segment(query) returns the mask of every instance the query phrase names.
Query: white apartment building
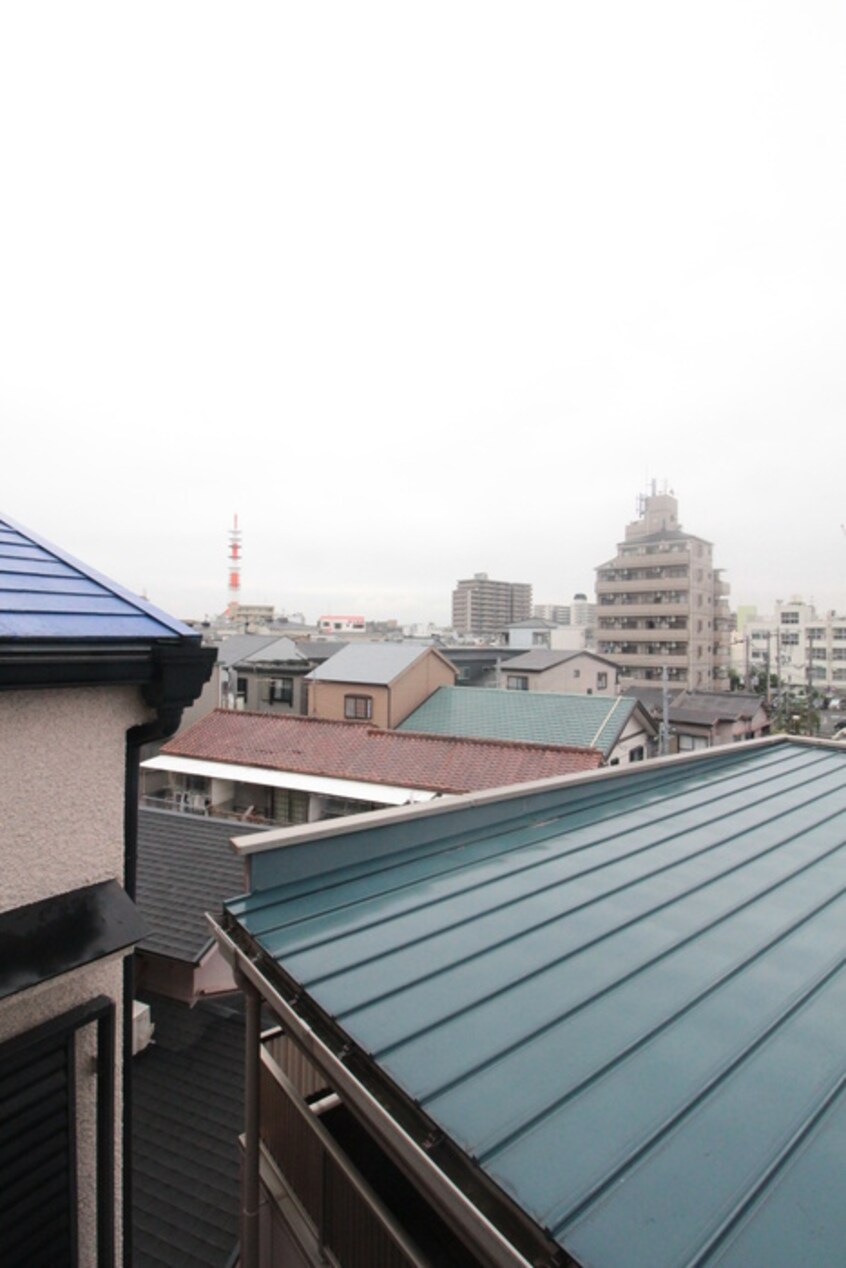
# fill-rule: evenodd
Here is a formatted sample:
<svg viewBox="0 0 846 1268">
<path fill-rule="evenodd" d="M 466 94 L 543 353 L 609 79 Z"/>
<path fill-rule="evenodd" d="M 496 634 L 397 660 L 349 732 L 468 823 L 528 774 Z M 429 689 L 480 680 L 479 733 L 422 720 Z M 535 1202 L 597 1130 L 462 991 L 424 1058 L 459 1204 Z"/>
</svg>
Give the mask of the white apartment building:
<svg viewBox="0 0 846 1268">
<path fill-rule="evenodd" d="M 795 597 L 786 602 L 776 601 L 774 614 L 764 617 L 755 616 L 745 621 L 742 633 L 733 641 L 732 658 L 734 667 L 744 678 L 760 672 L 776 675 L 780 683 L 792 687 L 807 686 L 809 682 L 817 689 L 834 694 L 846 694 L 846 616 L 830 612 L 820 617 L 812 604 Z"/>
<path fill-rule="evenodd" d="M 618 662 L 624 685 L 643 685 L 659 683 L 665 666 L 671 683 L 695 690 L 728 690 L 731 620 L 727 596 L 730 589 L 714 566 L 712 543 L 682 530 L 678 518 L 678 501 L 672 493 L 659 493 L 654 492 L 639 499 L 638 518 L 626 527 L 624 541 L 619 543 L 617 556 L 597 568 L 597 609 L 596 652 Z"/>
</svg>

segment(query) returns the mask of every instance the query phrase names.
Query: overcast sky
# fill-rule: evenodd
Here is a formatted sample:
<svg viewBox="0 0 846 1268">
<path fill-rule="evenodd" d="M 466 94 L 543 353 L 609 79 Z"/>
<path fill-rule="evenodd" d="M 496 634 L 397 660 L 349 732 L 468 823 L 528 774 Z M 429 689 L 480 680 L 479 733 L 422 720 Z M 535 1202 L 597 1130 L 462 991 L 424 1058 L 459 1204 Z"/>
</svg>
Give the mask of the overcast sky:
<svg viewBox="0 0 846 1268">
<path fill-rule="evenodd" d="M 5 5 L 0 12 L 0 416 L 3 435 L 0 510 L 181 616 L 203 616 L 226 606 L 227 530 L 237 510 L 244 531 L 243 599 L 298 610 L 446 621 L 455 579 L 477 572 L 533 583 L 535 602 L 566 602 L 576 590 L 593 591 L 595 566 L 612 556 L 648 479 L 666 480 L 679 496 L 682 527 L 714 541 L 736 605 L 802 594 L 824 608 L 846 609 L 846 9 L 838 2 L 447 3 L 63 3 Z"/>
</svg>

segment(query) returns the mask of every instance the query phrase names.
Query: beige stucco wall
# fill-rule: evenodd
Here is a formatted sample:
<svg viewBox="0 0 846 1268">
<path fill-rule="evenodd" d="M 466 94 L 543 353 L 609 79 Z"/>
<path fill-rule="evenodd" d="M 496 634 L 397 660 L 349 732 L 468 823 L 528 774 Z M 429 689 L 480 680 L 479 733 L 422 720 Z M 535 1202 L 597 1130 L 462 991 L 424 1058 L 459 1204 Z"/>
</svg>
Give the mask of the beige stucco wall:
<svg viewBox="0 0 846 1268">
<path fill-rule="evenodd" d="M 3 827 L 2 867 L 0 871 L 0 911 L 5 911 L 110 878 L 123 883 L 126 730 L 151 716 L 133 688 L 88 688 L 0 693 L 0 821 Z M 116 1246 L 122 1237 L 119 1205 L 122 1132 L 121 1046 L 122 1042 L 122 957 L 118 955 L 79 969 L 0 1002 L 0 1042 L 31 1029 L 102 994 L 116 1005 Z M 81 1266 L 96 1263 L 96 1104 L 95 1029 L 90 1025 L 77 1033 L 78 1210 Z"/>
<path fill-rule="evenodd" d="M 454 686 L 457 680 L 457 671 L 436 653 L 430 653 L 414 664 L 393 683 L 391 691 L 390 713 L 387 725 L 393 728 L 397 726 L 440 686 Z"/>
<path fill-rule="evenodd" d="M 317 680 L 310 683 L 309 696 L 309 715 L 325 720 L 343 721 L 351 719 L 345 719 L 344 702 L 347 695 L 371 697 L 373 702 L 370 724 L 384 728 L 388 727 L 388 687 L 363 684 L 347 684 L 321 681 Z"/>
<path fill-rule="evenodd" d="M 588 655 L 578 656 L 544 671 L 528 673 L 529 689 L 538 691 L 613 696 L 617 694 L 617 671 L 615 666 L 597 662 Z M 520 668 L 512 668 L 506 664 L 504 670 L 505 675 L 521 673 Z M 605 674 L 606 684 L 603 688 L 597 684 L 601 674 Z"/>
<path fill-rule="evenodd" d="M 137 692 L 131 689 L 84 688 L 0 693 L 0 822 L 3 826 L 3 865 L 0 874 L 0 912 L 112 877 L 123 883 L 125 754 L 127 729 L 148 717 Z"/>
</svg>

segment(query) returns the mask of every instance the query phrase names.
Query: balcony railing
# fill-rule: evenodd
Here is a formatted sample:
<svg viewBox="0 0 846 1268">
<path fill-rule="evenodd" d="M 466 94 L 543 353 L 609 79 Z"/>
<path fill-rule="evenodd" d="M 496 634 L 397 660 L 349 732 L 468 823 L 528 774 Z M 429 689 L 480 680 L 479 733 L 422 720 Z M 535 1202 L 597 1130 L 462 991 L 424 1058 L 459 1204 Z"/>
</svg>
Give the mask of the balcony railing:
<svg viewBox="0 0 846 1268">
<path fill-rule="evenodd" d="M 262 1052 L 260 1095 L 260 1134 L 262 1145 L 287 1190 L 286 1197 L 296 1204 L 297 1214 L 311 1233 L 318 1255 L 345 1268 L 434 1268 L 339 1146 L 314 1109 L 303 1099 L 264 1045 Z M 330 1097 L 330 1103 L 338 1104 L 337 1097 Z"/>
</svg>

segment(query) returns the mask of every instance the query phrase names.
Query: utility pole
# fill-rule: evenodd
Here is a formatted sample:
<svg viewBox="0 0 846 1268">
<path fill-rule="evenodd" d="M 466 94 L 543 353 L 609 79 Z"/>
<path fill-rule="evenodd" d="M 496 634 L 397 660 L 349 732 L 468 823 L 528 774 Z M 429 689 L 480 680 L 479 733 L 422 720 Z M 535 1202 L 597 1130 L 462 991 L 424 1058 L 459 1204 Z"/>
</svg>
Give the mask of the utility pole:
<svg viewBox="0 0 846 1268">
<path fill-rule="evenodd" d="M 665 756 L 669 754 L 669 689 L 668 668 L 665 664 L 662 668 L 662 720 L 660 732 L 660 755 Z"/>
</svg>

